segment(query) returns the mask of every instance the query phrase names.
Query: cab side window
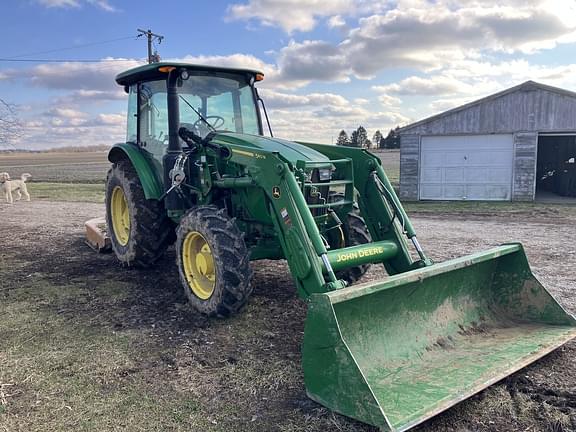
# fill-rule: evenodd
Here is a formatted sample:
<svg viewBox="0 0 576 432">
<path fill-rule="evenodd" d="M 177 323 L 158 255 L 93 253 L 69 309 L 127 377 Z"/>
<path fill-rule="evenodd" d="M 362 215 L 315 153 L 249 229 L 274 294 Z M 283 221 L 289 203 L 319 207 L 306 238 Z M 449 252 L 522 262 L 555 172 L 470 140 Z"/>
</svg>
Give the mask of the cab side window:
<svg viewBox="0 0 576 432">
<path fill-rule="evenodd" d="M 126 142 L 128 143 L 137 144 L 137 108 L 138 104 L 137 97 L 137 85 L 132 85 L 129 89 L 128 103 L 127 124 L 127 129 Z"/>
<path fill-rule="evenodd" d="M 159 81 L 153 81 L 140 84 L 138 105 L 139 121 L 139 143 L 144 147 L 151 145 L 165 144 L 168 140 L 168 123 L 167 106 L 166 83 L 164 79 Z"/>
</svg>

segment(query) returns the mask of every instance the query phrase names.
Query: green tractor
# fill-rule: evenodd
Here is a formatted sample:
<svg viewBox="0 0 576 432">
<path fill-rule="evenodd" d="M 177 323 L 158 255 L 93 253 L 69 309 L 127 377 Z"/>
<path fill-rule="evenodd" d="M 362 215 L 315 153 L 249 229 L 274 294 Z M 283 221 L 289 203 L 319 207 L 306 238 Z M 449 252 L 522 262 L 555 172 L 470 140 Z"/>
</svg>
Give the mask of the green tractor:
<svg viewBox="0 0 576 432">
<path fill-rule="evenodd" d="M 264 78 L 260 71 L 175 63 L 155 63 L 123 72 L 115 79 L 128 93 L 127 141 L 113 147 L 108 156 L 113 165 L 107 178 L 106 195 L 107 224 L 112 247 L 119 260 L 129 266 L 151 266 L 174 241 L 180 280 L 193 309 L 209 316 L 224 317 L 239 312 L 252 292 L 250 261 L 264 259 L 286 259 L 299 295 L 307 301 L 308 312 L 302 351 L 305 386 L 310 398 L 338 412 L 389 431 L 407 430 L 550 352 L 576 336 L 576 322 L 532 275 L 521 244 L 508 244 L 480 253 L 438 264 L 432 262 L 420 246 L 414 230 L 377 157 L 362 149 L 274 139 L 265 109 L 254 84 Z M 380 281 L 355 285 L 371 264 L 383 264 L 389 276 Z M 270 137 L 264 136 L 262 113 L 266 119 Z"/>
</svg>

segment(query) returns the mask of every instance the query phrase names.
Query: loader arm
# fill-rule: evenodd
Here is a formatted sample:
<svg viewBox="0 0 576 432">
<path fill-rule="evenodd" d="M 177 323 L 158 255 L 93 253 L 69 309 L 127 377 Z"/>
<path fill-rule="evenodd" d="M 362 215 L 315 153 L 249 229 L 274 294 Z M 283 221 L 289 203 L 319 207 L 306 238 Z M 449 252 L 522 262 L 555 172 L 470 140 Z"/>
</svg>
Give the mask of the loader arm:
<svg viewBox="0 0 576 432">
<path fill-rule="evenodd" d="M 304 298 L 314 293 L 328 292 L 345 287 L 345 283 L 335 277 L 335 271 L 367 263 L 383 263 L 390 274 L 395 274 L 430 264 L 423 260 L 414 261 L 410 255 L 404 234 L 415 237 L 414 231 L 387 178 L 376 158 L 368 153 L 360 152 L 342 155 L 334 154 L 337 158 L 330 158 L 331 165 L 346 164 L 350 169 L 343 171 L 348 173 L 349 179 L 335 181 L 334 184 L 347 184 L 346 196 L 351 203 L 354 198 L 354 190 L 358 191 L 358 201 L 363 215 L 370 215 L 366 219 L 373 241 L 367 244 L 328 250 L 311 210 L 323 205 L 308 205 L 303 192 L 311 184 L 305 179 L 304 168 L 308 165 L 315 165 L 319 162 L 299 162 L 296 166 L 277 152 L 267 152 L 225 142 L 230 149 L 229 162 L 245 167 L 246 175 L 242 178 L 223 178 L 214 182 L 214 186 L 226 188 L 258 188 L 266 193 L 268 210 L 300 294 Z M 323 184 L 330 187 L 330 182 Z"/>
<path fill-rule="evenodd" d="M 397 239 L 403 250 L 397 257 L 384 263 L 389 275 L 401 273 L 419 267 L 432 265 L 432 262 L 423 251 L 417 239 L 415 230 L 412 224 L 383 169 L 379 158 L 365 150 L 348 147 L 298 142 L 331 158 L 347 158 L 352 161 L 354 174 L 354 186 L 358 193 L 358 202 L 363 217 L 369 229 L 373 239 Z M 420 260 L 414 263 L 410 258 L 405 238 L 410 239 L 418 254 Z"/>
</svg>

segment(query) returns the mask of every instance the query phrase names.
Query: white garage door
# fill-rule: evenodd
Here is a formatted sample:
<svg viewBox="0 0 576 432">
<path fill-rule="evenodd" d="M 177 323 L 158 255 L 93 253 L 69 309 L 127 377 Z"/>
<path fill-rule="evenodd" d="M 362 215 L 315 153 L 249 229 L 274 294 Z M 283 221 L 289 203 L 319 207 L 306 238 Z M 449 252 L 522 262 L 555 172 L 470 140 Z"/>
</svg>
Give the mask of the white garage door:
<svg viewBox="0 0 576 432">
<path fill-rule="evenodd" d="M 425 200 L 510 200 L 511 194 L 513 158 L 513 135 L 464 135 L 462 136 L 438 136 L 422 137 L 421 146 L 420 199 Z"/>
</svg>

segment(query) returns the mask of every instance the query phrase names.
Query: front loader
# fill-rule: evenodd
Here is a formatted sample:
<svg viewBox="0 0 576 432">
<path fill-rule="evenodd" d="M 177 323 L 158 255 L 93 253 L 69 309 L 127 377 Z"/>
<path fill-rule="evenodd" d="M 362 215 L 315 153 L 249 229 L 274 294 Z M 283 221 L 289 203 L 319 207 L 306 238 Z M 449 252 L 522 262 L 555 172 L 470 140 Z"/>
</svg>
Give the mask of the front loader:
<svg viewBox="0 0 576 432">
<path fill-rule="evenodd" d="M 434 265 L 418 242 L 416 234 L 377 157 L 361 149 L 288 141 L 264 136 L 261 114 L 266 112 L 254 84 L 264 78 L 259 71 L 175 63 L 156 63 L 128 70 L 115 79 L 129 93 L 127 139 L 110 150 L 109 159 L 113 164 L 106 182 L 106 220 L 113 250 L 125 265 L 150 266 L 175 242 L 179 277 L 193 309 L 209 316 L 226 317 L 241 310 L 252 290 L 250 260 L 286 259 L 299 295 L 307 301 L 308 308 L 302 352 L 305 385 L 309 397 L 333 410 L 391 432 L 409 429 L 541 357 L 576 336 L 576 322 L 532 275 L 521 244 L 508 244 L 483 252 Z M 389 277 L 380 281 L 354 285 L 372 264 L 383 264 Z"/>
</svg>

